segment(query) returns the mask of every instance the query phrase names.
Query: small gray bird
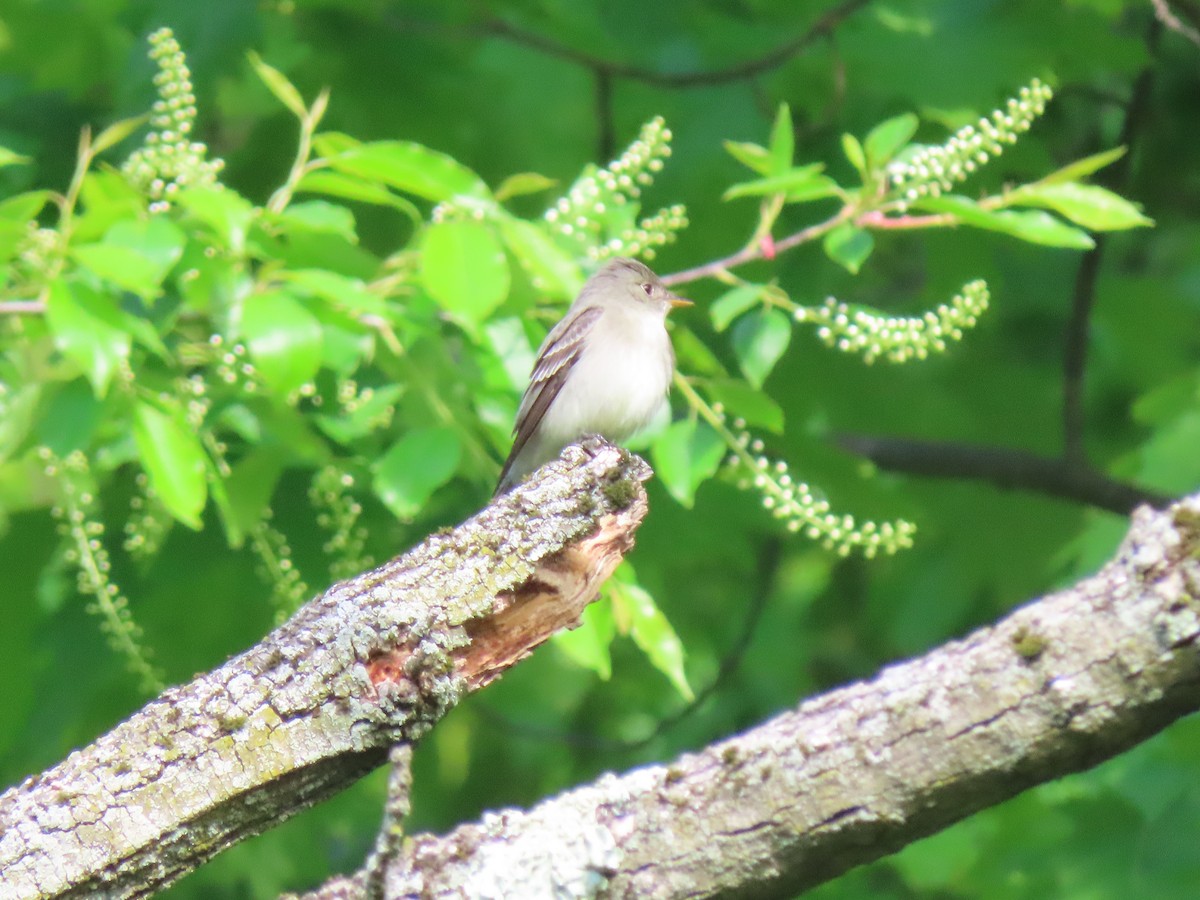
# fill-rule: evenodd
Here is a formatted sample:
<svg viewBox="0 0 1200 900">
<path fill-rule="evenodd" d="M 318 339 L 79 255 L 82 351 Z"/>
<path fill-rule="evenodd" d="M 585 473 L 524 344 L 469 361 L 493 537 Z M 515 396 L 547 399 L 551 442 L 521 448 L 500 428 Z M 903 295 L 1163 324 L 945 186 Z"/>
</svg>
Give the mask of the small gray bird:
<svg viewBox="0 0 1200 900">
<path fill-rule="evenodd" d="M 665 407 L 675 360 L 664 318 L 673 307 L 693 305 L 670 292 L 647 266 L 635 260 L 619 258 L 607 263 L 588 280 L 562 320 L 551 330 L 541 347 L 516 417 L 513 448 L 503 467 L 496 495 L 503 494 L 542 464 L 557 456 L 563 447 L 587 434 L 599 434 L 613 441 L 624 441 L 654 421 Z"/>
</svg>

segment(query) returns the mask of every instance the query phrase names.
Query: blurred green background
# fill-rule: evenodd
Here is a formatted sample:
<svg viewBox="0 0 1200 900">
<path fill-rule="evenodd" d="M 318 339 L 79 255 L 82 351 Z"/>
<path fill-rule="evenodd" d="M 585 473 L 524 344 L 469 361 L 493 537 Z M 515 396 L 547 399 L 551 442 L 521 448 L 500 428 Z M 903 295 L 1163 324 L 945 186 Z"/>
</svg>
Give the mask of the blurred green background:
<svg viewBox="0 0 1200 900">
<path fill-rule="evenodd" d="M 1149 79 L 1131 134 L 1126 195 L 1158 224 L 1106 239 L 1088 332 L 1084 444 L 1091 463 L 1114 478 L 1168 494 L 1200 485 L 1200 243 L 1199 48 L 1158 24 L 1143 0 L 899 0 L 856 4 L 830 32 L 772 66 L 749 65 L 803 34 L 837 5 L 761 0 L 572 3 L 566 0 L 206 2 L 0 0 L 0 142 L 33 162 L 0 170 L 0 198 L 34 187 L 66 189 L 81 128 L 141 114 L 154 99 L 145 35 L 169 25 L 187 53 L 199 109 L 199 138 L 228 163 L 221 180 L 258 204 L 284 180 L 295 150 L 296 122 L 256 77 L 245 56 L 255 50 L 310 98 L 327 85 L 333 94 L 323 126 L 366 140 L 410 139 L 454 157 L 494 185 L 516 172 L 538 171 L 566 187 L 588 161 L 604 163 L 659 114 L 675 133 L 673 157 L 646 197 L 649 208 L 684 202 L 692 225 L 653 262 L 664 275 L 738 250 L 755 224 L 754 202 L 721 202 L 721 191 L 747 174 L 721 147 L 724 140 L 765 142 L 779 102 L 791 105 L 799 162 L 826 161 L 834 178 L 851 178 L 839 141 L 905 110 L 920 113 L 928 142 L 992 109 L 1035 76 L 1056 86 L 1056 100 L 1032 132 L 979 179 L 994 189 L 1119 144 L 1137 79 Z M 659 727 L 686 703 L 627 637 L 614 642 L 611 679 L 603 680 L 551 644 L 452 713 L 417 751 L 412 831 L 443 830 L 497 806 L 526 804 L 607 771 L 665 759 L 750 726 L 808 696 L 921 652 L 1095 569 L 1121 539 L 1125 518 L 1078 502 L 981 483 L 880 473 L 831 444 L 836 432 L 975 442 L 1054 455 L 1061 452 L 1064 334 L 1082 254 L 967 230 L 879 235 L 864 271 L 853 277 L 811 245 L 738 272 L 761 281 L 775 278 L 796 302 L 815 304 L 828 295 L 905 314 L 943 302 L 973 277 L 989 280 L 993 308 L 963 343 L 924 364 L 868 366 L 827 349 L 801 326 L 766 386 L 785 413 L 786 432 L 768 438 L 769 451 L 827 494 L 838 511 L 917 522 L 916 548 L 882 560 L 843 559 L 779 527 L 754 495 L 719 477 L 701 484 L 693 509 L 679 506 L 656 481 L 631 562 L 685 646 L 687 678 L 698 692 L 723 673 L 715 691 L 680 721 Z M 1191 719 L 1102 768 L 1036 790 L 814 892 L 833 897 L 1192 897 L 1199 882 L 1200 726 Z M 0 786 L 41 770 L 135 711 L 145 700 L 58 562 L 55 524 L 45 509 L 21 509 L 0 522 Z M 231 550 L 210 512 L 202 532 L 173 528 L 163 553 L 148 567 L 113 552 L 113 571 L 168 682 L 181 682 L 253 644 L 273 625 L 269 591 L 246 547 Z M 361 864 L 380 822 L 382 771 L 323 806 L 232 850 L 170 890 L 168 897 L 255 898 L 308 887 Z M 460 474 L 403 524 L 376 499 L 363 497 L 368 550 L 381 561 L 482 506 L 494 473 Z M 272 497 L 273 520 L 313 592 L 331 581 L 307 496 L 309 471 L 285 471 Z M 384 257 L 410 240 L 413 224 L 392 210 L 355 207 L 361 245 Z M 733 369 L 730 336 L 708 326 L 703 310 L 724 288 L 704 281 L 686 288 L 699 307 L 678 317 Z M 114 479 L 102 499 L 109 533 L 121 534 L 133 479 Z M 813 221 L 809 207 L 785 210 L 778 235 Z M 512 205 L 534 217 L 546 200 L 534 195 Z M 614 65 L 600 92 L 596 61 Z"/>
</svg>

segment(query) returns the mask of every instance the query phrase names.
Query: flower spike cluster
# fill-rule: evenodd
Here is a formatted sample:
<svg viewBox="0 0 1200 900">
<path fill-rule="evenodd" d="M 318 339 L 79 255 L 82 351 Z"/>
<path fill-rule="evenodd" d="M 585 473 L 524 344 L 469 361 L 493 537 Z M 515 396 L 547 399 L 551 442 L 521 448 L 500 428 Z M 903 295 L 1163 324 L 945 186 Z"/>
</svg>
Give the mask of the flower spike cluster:
<svg viewBox="0 0 1200 900">
<path fill-rule="evenodd" d="M 150 35 L 150 58 L 158 64 L 159 71 L 154 80 L 158 97 L 153 106 L 152 128 L 143 146 L 133 152 L 121 168 L 131 180 L 150 195 L 152 212 L 162 212 L 169 208 L 171 199 L 181 188 L 192 184 L 213 185 L 225 163 L 221 159 L 206 160 L 206 144 L 190 140 L 197 112 L 190 75 L 184 54 L 170 28 L 162 28 Z"/>
<path fill-rule="evenodd" d="M 980 119 L 977 124 L 964 126 L 943 145 L 923 147 L 913 155 L 896 160 L 888 168 L 888 174 L 893 190 L 904 206 L 927 196 L 935 197 L 952 189 L 955 184 L 963 181 L 978 168 L 1002 153 L 1006 145 L 1014 144 L 1019 135 L 1029 130 L 1034 120 L 1043 114 L 1046 105 L 1053 95 L 1051 88 L 1036 78 L 1003 107 Z"/>
<path fill-rule="evenodd" d="M 643 126 L 637 139 L 615 160 L 602 169 L 589 166 L 561 199 L 545 213 L 545 220 L 554 233 L 578 243 L 592 259 L 598 261 L 620 255 L 653 258 L 655 248 L 673 241 L 677 233 L 688 225 L 685 206 L 676 204 L 642 219 L 634 225 L 621 226 L 616 223 L 629 218 L 621 209 L 640 197 L 642 189 L 652 183 L 654 174 L 660 171 L 671 152 L 670 143 L 672 135 L 661 117 L 655 117 Z"/>
<path fill-rule="evenodd" d="M 942 304 L 920 316 L 908 317 L 887 316 L 862 307 L 854 307 L 829 297 L 821 307 L 797 307 L 793 315 L 797 322 L 811 322 L 817 324 L 817 336 L 829 347 L 850 353 L 861 353 L 867 365 L 882 357 L 895 364 L 926 358 L 931 354 L 945 352 L 949 341 L 960 341 L 965 330 L 974 327 L 989 305 L 989 292 L 985 281 L 977 280 L 969 283 L 947 304 Z"/>
</svg>

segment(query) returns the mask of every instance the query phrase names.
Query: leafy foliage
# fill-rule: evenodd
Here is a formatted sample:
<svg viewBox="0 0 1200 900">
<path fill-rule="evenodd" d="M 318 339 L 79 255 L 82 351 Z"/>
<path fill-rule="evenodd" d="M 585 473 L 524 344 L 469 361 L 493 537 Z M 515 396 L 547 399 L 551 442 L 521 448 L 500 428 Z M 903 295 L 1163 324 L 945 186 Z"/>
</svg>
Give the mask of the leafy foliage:
<svg viewBox="0 0 1200 900">
<path fill-rule="evenodd" d="M 705 309 L 676 318 L 676 420 L 645 442 L 659 478 L 636 555 L 581 627 L 442 723 L 418 759 L 416 828 L 444 826 L 485 806 L 528 801 L 598 770 L 671 753 L 729 732 L 813 691 L 945 639 L 1101 560 L 1120 533 L 1120 519 L 1050 500 L 883 475 L 829 448 L 833 431 L 899 432 L 1043 449 L 1058 446 L 1059 343 L 1080 253 L 1113 231 L 1096 303 L 1088 382 L 1088 450 L 1109 473 L 1175 492 L 1197 484 L 1194 255 L 1189 208 L 1195 147 L 1170 129 L 1195 60 L 1173 47 L 1163 61 L 1159 116 L 1126 152 L 1112 98 L 1124 100 L 1147 57 L 1134 4 L 894 4 L 857 12 L 830 42 L 792 53 L 781 65 L 673 89 L 679 70 L 729 71 L 809 26 L 819 13 L 774 3 L 704 4 L 699 15 L 620 2 L 606 15 L 514 4 L 419 4 L 401 12 L 317 1 L 269 5 L 67 4 L 52 18 L 20 3 L 5 17 L 14 52 L 0 63 L 12 92 L 0 129 L 0 555 L 14 561 L 0 633 L 12 703 L 0 715 L 0 767 L 12 782 L 127 714 L 144 688 L 216 665 L 321 588 L 472 512 L 489 494 L 535 346 L 598 260 L 620 253 L 649 257 Z M 1083 823 L 1108 816 L 1141 840 L 1200 818 L 1178 775 L 1196 744 L 1186 728 L 1071 789 L 1041 791 L 823 890 L 830 896 L 939 890 L 971 897 L 1019 894 L 1022 885 L 1116 897 L 1131 884 L 1166 896 L 1194 865 L 1187 850 L 1114 854 Z M 375 827 L 379 782 L 219 860 L 177 892 L 272 895 L 358 863 Z M 624 60 L 596 147 L 590 72 L 597 60 Z M 716 678 L 717 688 L 690 718 L 655 726 Z M 124 60 L 144 34 L 155 34 L 154 60 L 139 69 Z M 1029 846 L 1030 821 L 1044 821 L 1057 850 Z M 1103 857 L 1106 877 L 1082 878 L 1085 861 Z M 856 557 L 912 548 L 868 565 Z M 848 508 L 898 519 L 873 524 Z"/>
</svg>

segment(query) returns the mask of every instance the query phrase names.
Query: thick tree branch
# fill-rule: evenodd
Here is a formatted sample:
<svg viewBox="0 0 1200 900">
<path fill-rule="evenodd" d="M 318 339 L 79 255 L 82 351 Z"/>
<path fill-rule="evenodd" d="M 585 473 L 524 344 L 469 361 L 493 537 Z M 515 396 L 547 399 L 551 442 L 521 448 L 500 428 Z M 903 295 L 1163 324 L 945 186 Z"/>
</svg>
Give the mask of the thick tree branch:
<svg viewBox="0 0 1200 900">
<path fill-rule="evenodd" d="M 597 438 L 572 447 L 533 479 L 452 531 L 438 534 L 378 569 L 334 586 L 253 648 L 185 686 L 170 689 L 127 721 L 59 765 L 0 795 L 0 898 L 139 897 L 170 883 L 222 849 L 334 793 L 382 762 L 391 745 L 414 742 L 464 694 L 487 684 L 559 629 L 572 626 L 628 548 L 647 507 L 641 482 L 650 474 L 644 462 Z"/>
<path fill-rule="evenodd" d="M 629 898 L 787 897 L 875 859 L 1036 784 L 1088 768 L 1139 743 L 1200 704 L 1200 503 L 1200 494 L 1161 513 L 1143 506 L 1116 558 L 1094 577 L 1021 608 L 1000 622 L 912 661 L 889 667 L 869 682 L 853 684 L 808 701 L 751 731 L 670 763 L 605 777 L 524 811 L 502 810 L 444 836 L 420 835 L 409 838 L 386 872 L 385 897 L 594 896 Z M 308 898 L 360 897 L 360 881 L 339 878 Z"/>
</svg>

